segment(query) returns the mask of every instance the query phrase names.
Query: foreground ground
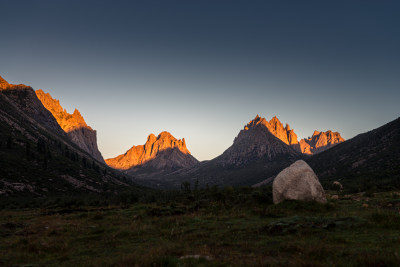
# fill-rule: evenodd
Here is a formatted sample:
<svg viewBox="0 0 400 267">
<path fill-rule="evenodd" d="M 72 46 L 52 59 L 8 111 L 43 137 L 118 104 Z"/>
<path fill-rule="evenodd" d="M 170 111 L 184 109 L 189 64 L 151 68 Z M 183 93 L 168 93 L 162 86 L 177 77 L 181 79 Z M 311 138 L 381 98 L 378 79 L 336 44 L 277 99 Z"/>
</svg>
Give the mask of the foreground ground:
<svg viewBox="0 0 400 267">
<path fill-rule="evenodd" d="M 326 266 L 397 266 L 400 261 L 400 195 L 395 192 L 390 193 L 341 195 L 338 200 L 329 199 L 327 206 L 314 203 L 288 202 L 277 205 L 272 204 L 269 196 L 265 197 L 264 192 L 248 189 L 240 191 L 229 188 L 215 193 L 213 197 L 203 198 L 191 193 L 176 199 L 155 202 L 104 206 L 91 206 L 81 205 L 65 207 L 30 208 L 22 210 L 3 209 L 0 213 L 0 266 L 18 265 L 25 266 L 203 266 L 303 266 Z"/>
</svg>

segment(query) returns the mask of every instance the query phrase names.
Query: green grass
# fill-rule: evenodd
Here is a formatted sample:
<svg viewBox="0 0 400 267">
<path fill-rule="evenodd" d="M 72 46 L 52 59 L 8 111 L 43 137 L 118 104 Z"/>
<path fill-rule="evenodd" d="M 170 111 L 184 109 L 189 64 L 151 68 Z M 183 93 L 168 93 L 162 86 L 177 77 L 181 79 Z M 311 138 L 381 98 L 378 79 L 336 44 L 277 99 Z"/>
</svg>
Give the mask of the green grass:
<svg viewBox="0 0 400 267">
<path fill-rule="evenodd" d="M 0 265 L 49 266 L 243 266 L 396 266 L 400 260 L 400 207 L 397 195 L 390 193 L 382 193 L 367 197 L 352 195 L 336 200 L 328 201 L 327 205 L 289 201 L 274 206 L 270 200 L 270 189 L 213 189 L 189 192 L 166 197 L 160 197 L 153 202 L 106 206 L 80 206 L 67 210 L 63 207 L 45 207 L 20 210 L 3 209 L 0 213 Z M 200 255 L 196 257 L 181 258 L 189 255 Z"/>
</svg>

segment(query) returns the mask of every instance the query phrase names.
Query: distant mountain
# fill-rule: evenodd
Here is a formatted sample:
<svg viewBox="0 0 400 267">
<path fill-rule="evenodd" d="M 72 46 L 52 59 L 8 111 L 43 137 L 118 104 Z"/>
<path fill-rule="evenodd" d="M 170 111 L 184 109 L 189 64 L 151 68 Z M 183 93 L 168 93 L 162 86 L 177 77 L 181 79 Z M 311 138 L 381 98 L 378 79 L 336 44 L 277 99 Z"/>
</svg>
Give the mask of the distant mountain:
<svg viewBox="0 0 400 267">
<path fill-rule="evenodd" d="M 321 181 L 329 181 L 338 180 L 344 185 L 345 189 L 349 187 L 355 191 L 396 189 L 400 189 L 400 118 L 399 118 L 376 129 L 356 136 L 325 151 L 312 156 L 307 161 L 317 174 Z"/>
<path fill-rule="evenodd" d="M 169 172 L 184 168 L 191 167 L 199 163 L 190 153 L 186 146 L 185 139 L 179 140 L 174 137 L 168 132 L 165 131 L 160 133 L 157 137 L 153 134 L 149 135 L 145 144 L 143 145 L 134 146 L 125 153 L 114 158 L 108 159 L 105 162 L 111 167 L 117 169 L 126 171 L 126 173 L 133 175 L 137 175 L 141 173 L 149 175 L 155 172 Z"/>
<path fill-rule="evenodd" d="M 288 124 L 284 127 L 280 120 L 275 116 L 269 121 L 257 115 L 246 127 L 251 127 L 251 125 L 255 125 L 260 124 L 264 125 L 271 133 L 279 139 L 286 144 L 290 146 L 294 149 L 304 154 L 312 155 L 323 151 L 339 143 L 344 142 L 344 139 L 340 135 L 340 133 L 331 131 L 321 132 L 315 131 L 312 137 L 301 139 L 299 143 L 297 136 L 293 129 L 292 130 Z"/>
<path fill-rule="evenodd" d="M 299 151 L 300 151 L 297 136 L 293 130 L 292 130 L 288 124 L 284 127 L 280 120 L 275 116 L 269 121 L 268 121 L 264 118 L 260 118 L 258 114 L 253 120 L 249 122 L 249 123 L 245 128 L 249 128 L 259 124 L 264 125 L 269 131 L 271 133 L 276 137 L 286 144 Z"/>
<path fill-rule="evenodd" d="M 52 115 L 42 104 L 31 87 L 24 85 L 11 85 L 0 77 L 0 197 L 10 197 L 24 195 L 29 195 L 37 197 L 53 195 L 60 196 L 66 196 L 78 193 L 94 193 L 109 192 L 116 195 L 122 189 L 130 188 L 134 185 L 124 178 L 121 174 L 102 164 L 70 140 Z"/>
<path fill-rule="evenodd" d="M 304 139 L 300 140 L 300 148 L 302 153 L 311 155 L 312 154 L 316 154 L 326 150 L 340 143 L 345 141 L 338 132 L 333 132 L 329 130 L 330 131 L 322 132 L 314 131 L 313 136 L 306 139 Z"/>
<path fill-rule="evenodd" d="M 38 98 L 42 103 L 47 110 L 49 110 L 56 119 L 61 128 L 65 131 L 70 139 L 81 148 L 87 152 L 100 162 L 104 162 L 104 160 L 99 150 L 98 151 L 96 131 L 86 124 L 85 120 L 77 109 L 74 110 L 73 114 L 69 114 L 60 104 L 59 100 L 53 99 L 49 93 L 45 93 L 41 90 L 36 90 L 36 94 Z"/>
<path fill-rule="evenodd" d="M 184 180 L 193 184 L 197 181 L 202 185 L 251 185 L 273 176 L 296 160 L 302 158 L 302 154 L 289 144 L 296 144 L 293 139 L 287 138 L 294 135 L 288 126 L 284 128 L 277 118 L 274 118 L 269 122 L 258 116 L 251 121 L 241 130 L 231 146 L 223 154 L 212 160 L 203 162 L 190 168 L 186 168 L 163 176 L 155 177 L 147 182 L 152 182 L 152 186 L 167 187 L 165 186 L 179 187 Z M 286 143 L 274 135 L 278 135 L 288 143 Z"/>
<path fill-rule="evenodd" d="M 269 122 L 257 115 L 253 120 L 248 123 L 235 139 L 232 146 L 227 149 L 222 155 L 215 159 L 215 161 L 222 165 L 228 165 L 241 166 L 253 161 L 264 159 L 268 161 L 272 161 L 277 158 L 283 157 L 288 158 L 296 158 L 300 154 L 294 149 L 292 145 L 297 145 L 297 137 L 287 124 L 284 129 L 282 123 L 275 117 Z"/>
</svg>

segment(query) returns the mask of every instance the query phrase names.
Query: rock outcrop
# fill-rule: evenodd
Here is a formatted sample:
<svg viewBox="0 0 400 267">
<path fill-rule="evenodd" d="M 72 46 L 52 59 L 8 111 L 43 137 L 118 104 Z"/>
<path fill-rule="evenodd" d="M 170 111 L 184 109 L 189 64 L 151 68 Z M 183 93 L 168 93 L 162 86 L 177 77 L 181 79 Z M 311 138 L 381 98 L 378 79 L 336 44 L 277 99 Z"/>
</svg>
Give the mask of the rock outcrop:
<svg viewBox="0 0 400 267">
<path fill-rule="evenodd" d="M 312 154 L 316 154 L 326 150 L 340 143 L 345 141 L 338 132 L 333 132 L 329 130 L 329 131 L 324 132 L 314 131 L 313 136 L 306 139 L 302 139 L 300 142 L 300 148 L 302 153 L 311 155 Z"/>
<path fill-rule="evenodd" d="M 100 162 L 104 162 L 102 155 L 98 149 L 97 142 L 97 136 L 96 131 L 86 124 L 85 120 L 77 109 L 74 110 L 73 114 L 68 113 L 60 104 L 59 100 L 53 99 L 49 93 L 45 93 L 41 90 L 36 90 L 36 94 L 38 98 L 42 103 L 47 110 L 51 112 L 51 113 L 57 121 L 60 126 L 67 134 L 70 139 L 81 148 L 92 156 Z"/>
<path fill-rule="evenodd" d="M 175 169 L 191 167 L 197 164 L 198 162 L 190 153 L 186 146 L 185 138 L 179 140 L 174 137 L 168 132 L 165 131 L 160 133 L 157 137 L 153 134 L 149 135 L 145 144 L 143 145 L 134 146 L 126 152 L 126 153 L 111 159 L 107 159 L 106 162 L 112 168 L 123 170 L 128 170 L 137 167 L 146 167 L 158 169 L 164 169 L 173 170 Z"/>
<path fill-rule="evenodd" d="M 275 204 L 277 204 L 285 200 L 293 200 L 312 201 L 316 201 L 322 203 L 326 203 L 326 198 L 324 190 L 319 182 L 318 178 L 314 172 L 308 164 L 302 160 L 299 160 L 294 163 L 279 173 L 275 179 L 273 183 L 273 200 Z"/>
</svg>

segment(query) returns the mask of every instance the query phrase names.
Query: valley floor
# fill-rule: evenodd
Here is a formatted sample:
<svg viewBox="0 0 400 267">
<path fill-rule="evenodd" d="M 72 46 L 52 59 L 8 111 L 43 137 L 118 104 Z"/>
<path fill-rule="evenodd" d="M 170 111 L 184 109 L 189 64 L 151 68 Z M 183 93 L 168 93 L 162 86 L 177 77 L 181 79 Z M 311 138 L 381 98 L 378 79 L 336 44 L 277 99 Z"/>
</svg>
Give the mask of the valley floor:
<svg viewBox="0 0 400 267">
<path fill-rule="evenodd" d="M 290 202 L 274 205 L 252 190 L 244 193 L 229 190 L 221 191 L 219 197 L 212 200 L 196 199 L 196 195 L 191 195 L 187 198 L 156 203 L 140 203 L 98 207 L 90 206 L 63 207 L 17 210 L 0 210 L 0 266 L 11 266 L 177 266 L 336 266 L 396 266 L 400 261 L 400 195 L 395 192 L 372 194 L 368 197 L 357 194 L 340 196 L 339 200 L 329 200 L 327 205 L 312 203 Z"/>
</svg>

